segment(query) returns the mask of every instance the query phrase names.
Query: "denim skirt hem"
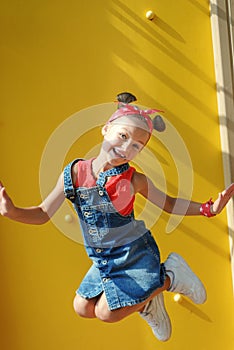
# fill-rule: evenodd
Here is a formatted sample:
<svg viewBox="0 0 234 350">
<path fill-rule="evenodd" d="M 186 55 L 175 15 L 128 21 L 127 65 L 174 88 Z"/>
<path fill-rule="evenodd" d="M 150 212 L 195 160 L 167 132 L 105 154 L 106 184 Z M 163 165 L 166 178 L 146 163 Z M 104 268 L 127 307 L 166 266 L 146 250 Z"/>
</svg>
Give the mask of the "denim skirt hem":
<svg viewBox="0 0 234 350">
<path fill-rule="evenodd" d="M 87 248 L 87 253 L 92 260 L 93 264 L 85 276 L 77 292 L 82 298 L 89 299 L 96 297 L 104 292 L 107 300 L 109 309 L 114 310 L 123 307 L 135 305 L 143 302 L 157 289 L 163 286 L 165 279 L 165 270 L 164 265 L 160 263 L 160 254 L 156 242 L 149 231 L 133 242 L 120 247 L 115 247 L 111 249 L 107 249 Z"/>
</svg>

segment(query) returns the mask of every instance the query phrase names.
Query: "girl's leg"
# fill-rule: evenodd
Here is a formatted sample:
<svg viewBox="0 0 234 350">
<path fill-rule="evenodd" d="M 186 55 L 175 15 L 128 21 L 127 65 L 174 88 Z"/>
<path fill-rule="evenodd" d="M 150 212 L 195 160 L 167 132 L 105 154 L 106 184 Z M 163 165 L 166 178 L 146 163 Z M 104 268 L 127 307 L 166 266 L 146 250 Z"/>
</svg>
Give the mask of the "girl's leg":
<svg viewBox="0 0 234 350">
<path fill-rule="evenodd" d="M 121 308 L 111 311 L 109 310 L 107 301 L 104 293 L 97 297 L 89 300 L 84 299 L 77 295 L 74 301 L 74 306 L 75 310 L 80 316 L 92 318 L 96 317 L 103 321 L 111 323 L 119 321 L 135 312 L 139 311 L 141 315 L 151 327 L 154 334 L 159 340 L 164 341 L 168 340 L 170 338 L 171 330 L 171 325 L 169 317 L 164 307 L 163 294 L 159 294 L 166 290 L 177 292 L 187 296 L 196 303 L 203 303 L 206 299 L 206 292 L 204 287 L 200 280 L 193 272 L 183 258 L 177 254 L 174 253 L 170 254 L 165 263 L 167 275 L 165 282 L 162 288 L 158 289 L 146 300 L 143 303 L 131 306 Z"/>
<path fill-rule="evenodd" d="M 145 305 L 157 295 L 166 290 L 170 287 L 170 280 L 167 276 L 164 285 L 153 293 L 152 293 L 150 297 L 143 302 L 132 306 L 128 306 L 111 311 L 109 310 L 107 301 L 104 292 L 96 301 L 94 311 L 97 318 L 105 322 L 114 323 L 112 322 L 117 322 L 132 314 L 133 313 L 139 311 L 137 312 L 143 311 Z"/>
<path fill-rule="evenodd" d="M 167 277 L 163 286 L 155 291 L 149 298 L 142 303 L 131 306 L 127 306 L 119 309 L 113 310 L 114 311 L 109 310 L 107 301 L 104 292 L 101 295 L 91 299 L 86 299 L 77 294 L 74 299 L 73 304 L 74 309 L 77 314 L 82 317 L 89 318 L 97 318 L 105 322 L 114 323 L 112 322 L 117 322 L 135 312 L 143 310 L 145 305 L 158 294 L 165 290 L 169 288 L 170 284 L 169 278 Z"/>
<path fill-rule="evenodd" d="M 97 302 L 97 301 L 100 297 L 100 296 L 90 299 L 86 299 L 77 294 L 76 295 L 73 302 L 73 306 L 75 311 L 79 316 L 87 318 L 96 318 L 95 311 L 95 306 Z"/>
<path fill-rule="evenodd" d="M 131 306 L 121 308 L 111 311 L 109 310 L 108 305 L 106 298 L 105 293 L 103 293 L 95 298 L 87 300 L 78 295 L 77 294 L 74 300 L 74 308 L 77 314 L 83 317 L 90 318 L 94 318 L 96 317 L 105 322 L 114 323 L 112 322 L 117 322 L 137 311 L 140 312 L 141 317 L 148 323 L 157 339 L 164 341 L 169 340 L 171 333 L 171 323 L 168 315 L 165 308 L 164 303 L 163 296 L 162 292 L 170 287 L 170 280 L 167 276 L 163 287 L 158 289 L 146 300 L 143 303 Z"/>
</svg>

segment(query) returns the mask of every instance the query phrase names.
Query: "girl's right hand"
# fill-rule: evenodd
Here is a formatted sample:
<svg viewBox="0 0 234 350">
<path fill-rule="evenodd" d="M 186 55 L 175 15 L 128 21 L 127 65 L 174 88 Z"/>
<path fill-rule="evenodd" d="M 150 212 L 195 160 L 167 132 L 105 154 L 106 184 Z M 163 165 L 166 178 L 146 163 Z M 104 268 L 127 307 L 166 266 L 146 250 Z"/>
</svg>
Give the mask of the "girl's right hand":
<svg viewBox="0 0 234 350">
<path fill-rule="evenodd" d="M 15 208 L 15 207 L 12 201 L 8 195 L 5 189 L 5 188 L 1 182 L 0 183 L 0 214 L 3 216 L 9 216 L 11 212 L 13 212 Z"/>
<path fill-rule="evenodd" d="M 19 207 L 15 206 L 11 199 L 8 195 L 5 188 L 0 181 L 0 214 L 9 218 L 15 221 L 28 224 L 33 224 L 37 225 L 46 223 L 55 213 L 59 208 L 62 204 L 65 199 L 63 188 L 63 172 L 59 178 L 55 187 L 40 205 L 33 206 L 29 207 Z"/>
<path fill-rule="evenodd" d="M 214 202 L 212 206 L 212 212 L 215 214 L 219 214 L 227 204 L 229 201 L 234 195 L 234 184 L 233 182 L 230 186 L 220 193 L 219 193 L 218 197 Z"/>
</svg>

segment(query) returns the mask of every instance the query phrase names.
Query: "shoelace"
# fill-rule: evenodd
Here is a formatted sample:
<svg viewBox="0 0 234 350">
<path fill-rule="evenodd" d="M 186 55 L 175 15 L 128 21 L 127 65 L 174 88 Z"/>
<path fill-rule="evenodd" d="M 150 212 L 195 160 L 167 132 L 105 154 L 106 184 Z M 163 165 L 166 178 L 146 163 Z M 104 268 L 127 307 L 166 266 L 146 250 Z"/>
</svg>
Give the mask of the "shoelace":
<svg viewBox="0 0 234 350">
<path fill-rule="evenodd" d="M 156 321 L 151 312 L 146 313 L 148 312 L 146 312 L 144 315 L 144 317 L 145 317 L 148 324 L 152 327 L 158 327 L 159 325 L 160 324 Z"/>
</svg>

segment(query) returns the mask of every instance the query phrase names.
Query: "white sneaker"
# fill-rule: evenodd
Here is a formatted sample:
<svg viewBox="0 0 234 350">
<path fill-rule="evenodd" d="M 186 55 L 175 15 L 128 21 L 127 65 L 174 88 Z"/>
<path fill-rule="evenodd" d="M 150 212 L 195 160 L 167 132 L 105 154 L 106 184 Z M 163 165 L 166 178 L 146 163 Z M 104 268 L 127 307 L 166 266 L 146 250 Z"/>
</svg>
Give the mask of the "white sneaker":
<svg viewBox="0 0 234 350">
<path fill-rule="evenodd" d="M 171 334 L 171 323 L 164 304 L 164 298 L 163 293 L 161 293 L 156 296 L 149 302 L 146 305 L 143 311 L 144 312 L 140 312 L 140 315 L 149 325 L 151 327 L 154 334 L 160 341 L 166 341 L 170 338 Z"/>
<path fill-rule="evenodd" d="M 175 292 L 186 295 L 188 297 L 196 304 L 203 304 L 206 300 L 206 291 L 204 286 L 200 280 L 193 272 L 185 261 L 180 255 L 175 253 L 171 253 L 168 257 L 164 264 L 167 273 L 171 279 L 171 285 L 168 291 Z"/>
</svg>

